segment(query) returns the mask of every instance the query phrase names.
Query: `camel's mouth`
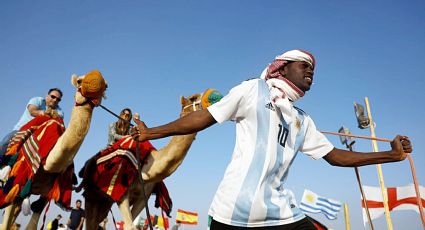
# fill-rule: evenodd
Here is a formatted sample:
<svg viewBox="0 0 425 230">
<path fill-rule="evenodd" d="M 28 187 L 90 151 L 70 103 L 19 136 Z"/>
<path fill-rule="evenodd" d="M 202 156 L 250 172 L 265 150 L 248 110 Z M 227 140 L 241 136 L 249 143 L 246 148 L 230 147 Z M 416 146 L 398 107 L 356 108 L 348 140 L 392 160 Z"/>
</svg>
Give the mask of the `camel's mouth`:
<svg viewBox="0 0 425 230">
<path fill-rule="evenodd" d="M 93 108 L 101 104 L 102 98 L 105 98 L 105 92 L 107 87 L 107 83 L 100 72 L 96 70 L 94 70 L 82 76 L 73 75 L 71 79 L 72 84 L 77 88 L 79 93 L 77 94 L 75 99 L 76 105 L 90 104 Z"/>
<path fill-rule="evenodd" d="M 102 98 L 107 87 L 107 84 L 102 75 L 99 71 L 95 70 L 93 70 L 82 78 L 81 81 L 81 93 L 84 97 L 92 99 L 98 99 Z"/>
</svg>

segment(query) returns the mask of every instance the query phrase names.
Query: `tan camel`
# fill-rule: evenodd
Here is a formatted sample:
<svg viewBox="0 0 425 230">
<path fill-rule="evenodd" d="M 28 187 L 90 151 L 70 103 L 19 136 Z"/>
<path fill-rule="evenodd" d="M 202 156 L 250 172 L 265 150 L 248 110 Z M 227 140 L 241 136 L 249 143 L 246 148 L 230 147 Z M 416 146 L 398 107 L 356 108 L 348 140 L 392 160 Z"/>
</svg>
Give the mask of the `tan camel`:
<svg viewBox="0 0 425 230">
<path fill-rule="evenodd" d="M 153 149 L 144 159 L 144 164 L 142 168 L 142 174 L 145 181 L 144 187 L 139 177 L 135 177 L 134 182 L 127 186 L 126 191 L 117 202 L 119 208 L 125 224 L 123 229 L 136 229 L 132 222 L 145 206 L 147 200 L 152 193 L 157 182 L 172 174 L 181 164 L 197 134 L 193 134 L 176 136 L 172 137 L 168 144 L 158 151 Z M 92 179 L 94 174 L 99 173 L 96 169 L 102 158 L 98 157 L 87 162 L 84 173 L 84 178 L 83 182 L 84 187 L 86 224 L 86 229 L 95 229 L 102 220 L 106 218 L 111 207 L 115 201 L 106 195 L 105 192 L 100 190 Z M 182 111 L 180 117 L 201 108 L 201 94 L 195 94 L 187 98 L 181 97 Z M 125 140 L 121 140 L 121 142 L 127 142 L 132 140 L 130 136 Z M 118 178 L 114 183 L 118 183 Z"/>
<path fill-rule="evenodd" d="M 100 72 L 95 70 L 85 75 L 81 76 L 72 75 L 71 83 L 78 89 L 74 97 L 75 102 L 67 129 L 63 133 L 56 142 L 46 158 L 44 165 L 41 165 L 35 173 L 31 187 L 31 194 L 38 194 L 42 197 L 47 197 L 54 184 L 58 183 L 56 179 L 72 165 L 73 160 L 79 149 L 89 129 L 94 107 L 100 103 L 106 89 L 107 85 Z M 22 200 L 18 199 L 14 199 L 10 205 L 6 207 L 2 225 L 0 227 L 1 230 L 9 229 L 19 214 Z M 34 212 L 33 216 L 28 224 L 26 229 L 37 229 L 37 225 L 41 211 L 40 213 Z M 21 150 L 19 152 L 18 159 L 25 160 Z"/>
</svg>

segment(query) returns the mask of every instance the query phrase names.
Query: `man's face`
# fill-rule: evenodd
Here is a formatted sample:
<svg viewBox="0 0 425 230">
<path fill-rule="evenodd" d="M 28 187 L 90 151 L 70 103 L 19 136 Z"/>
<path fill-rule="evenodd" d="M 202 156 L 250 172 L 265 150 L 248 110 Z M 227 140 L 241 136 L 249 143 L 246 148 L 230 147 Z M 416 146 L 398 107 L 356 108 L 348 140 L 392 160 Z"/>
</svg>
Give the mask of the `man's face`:
<svg viewBox="0 0 425 230">
<path fill-rule="evenodd" d="M 79 201 L 76 202 L 76 207 L 77 209 L 81 208 L 81 202 Z"/>
<path fill-rule="evenodd" d="M 55 91 L 50 92 L 46 97 L 46 105 L 51 108 L 55 109 L 58 105 L 61 100 L 61 94 L 57 91 L 53 90 Z"/>
<path fill-rule="evenodd" d="M 313 82 L 313 78 L 314 72 L 313 67 L 308 64 L 309 63 L 303 62 L 298 61 L 296 62 L 291 62 L 285 66 L 282 70 L 280 70 L 284 77 L 289 80 L 296 86 L 304 92 L 304 93 L 309 90 Z"/>
</svg>

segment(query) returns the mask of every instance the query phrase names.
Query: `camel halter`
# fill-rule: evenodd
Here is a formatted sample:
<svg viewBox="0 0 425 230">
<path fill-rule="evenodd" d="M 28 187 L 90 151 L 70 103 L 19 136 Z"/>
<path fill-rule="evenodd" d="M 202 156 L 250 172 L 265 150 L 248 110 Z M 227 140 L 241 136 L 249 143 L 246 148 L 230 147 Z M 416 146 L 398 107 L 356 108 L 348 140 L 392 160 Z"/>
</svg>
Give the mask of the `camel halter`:
<svg viewBox="0 0 425 230">
<path fill-rule="evenodd" d="M 150 215 L 148 204 L 148 198 L 145 192 L 144 188 L 145 182 L 143 179 L 141 169 L 142 168 L 141 161 L 139 153 L 139 141 L 140 140 L 136 139 L 136 157 L 138 165 L 138 175 L 141 175 L 136 178 L 140 178 L 143 188 L 141 193 L 146 202 L 145 203 L 145 208 L 149 226 L 150 228 L 150 230 L 153 230 L 153 225 L 151 220 Z M 101 104 L 97 105 L 114 116 L 121 120 L 122 120 L 130 125 L 130 127 L 133 127 L 134 126 L 131 122 L 124 119 L 119 116 L 115 113 L 110 110 Z"/>
<path fill-rule="evenodd" d="M 201 101 L 202 103 L 201 99 L 200 99 L 196 101 L 195 101 L 191 104 L 187 105 L 183 107 L 183 110 L 192 106 L 193 110 L 193 111 L 197 111 L 197 107 L 195 106 L 200 105 L 201 110 L 202 109 L 202 105 Z M 202 94 L 201 96 L 200 98 L 202 98 Z"/>
<path fill-rule="evenodd" d="M 89 104 L 93 110 L 94 107 L 96 107 L 100 105 L 100 100 L 97 98 L 89 98 L 84 96 L 81 92 L 81 88 L 77 88 L 79 89 L 77 90 L 81 95 L 87 99 L 86 101 L 80 104 L 80 103 L 75 102 L 75 106 L 82 106 L 86 104 Z"/>
</svg>

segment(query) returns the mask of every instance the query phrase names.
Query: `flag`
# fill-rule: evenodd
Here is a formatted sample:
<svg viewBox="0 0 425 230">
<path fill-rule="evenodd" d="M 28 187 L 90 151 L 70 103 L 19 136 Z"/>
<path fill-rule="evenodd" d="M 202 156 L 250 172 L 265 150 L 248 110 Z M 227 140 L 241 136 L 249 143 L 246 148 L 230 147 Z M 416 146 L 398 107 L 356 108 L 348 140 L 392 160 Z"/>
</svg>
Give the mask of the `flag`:
<svg viewBox="0 0 425 230">
<path fill-rule="evenodd" d="M 119 230 L 124 230 L 124 221 L 120 221 L 116 222 L 116 229 Z"/>
<path fill-rule="evenodd" d="M 193 212 L 185 211 L 181 209 L 178 209 L 177 212 L 176 219 L 176 223 L 177 221 L 180 222 L 182 224 L 186 224 L 197 225 L 198 221 L 198 213 Z"/>
<path fill-rule="evenodd" d="M 169 222 L 168 218 L 158 217 L 160 216 L 154 215 L 156 216 L 151 216 L 151 221 L 153 226 L 158 227 L 158 229 L 168 229 L 169 227 Z M 145 220 L 145 225 L 148 225 L 148 219 Z"/>
<path fill-rule="evenodd" d="M 300 205 L 300 209 L 305 213 L 318 213 L 322 212 L 327 218 L 332 220 L 337 218 L 337 215 L 342 206 L 341 202 L 334 200 L 325 198 L 318 195 L 313 192 L 306 189 L 305 189 L 302 200 Z"/>
<path fill-rule="evenodd" d="M 417 198 L 414 185 L 412 184 L 405 186 L 401 187 L 387 188 L 386 191 L 388 199 L 388 205 L 390 211 L 407 210 L 413 210 L 419 213 L 419 207 L 417 202 Z M 380 217 L 385 213 L 382 195 L 381 189 L 379 187 L 363 186 L 367 204 L 370 214 L 372 220 Z M 363 201 L 362 202 L 363 218 L 365 226 L 368 222 L 368 221 Z M 423 186 L 419 186 L 420 196 L 425 198 L 425 189 Z M 421 197 L 422 206 L 425 207 L 425 199 Z"/>
</svg>

